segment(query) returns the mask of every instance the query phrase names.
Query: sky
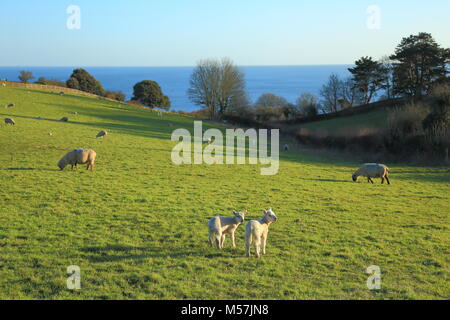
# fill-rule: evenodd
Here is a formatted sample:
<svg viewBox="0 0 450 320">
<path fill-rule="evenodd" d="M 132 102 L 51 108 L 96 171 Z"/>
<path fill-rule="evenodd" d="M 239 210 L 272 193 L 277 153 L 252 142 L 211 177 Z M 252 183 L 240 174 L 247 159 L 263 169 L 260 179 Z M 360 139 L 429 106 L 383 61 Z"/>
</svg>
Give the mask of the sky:
<svg viewBox="0 0 450 320">
<path fill-rule="evenodd" d="M 403 0 L 346 0 L 342 1 L 328 0 L 147 0 L 43 0 L 37 1 L 23 0 L 5 1 L 0 2 L 0 66 L 193 66 L 201 59 L 210 58 L 229 57 L 239 65 L 305 65 L 350 64 L 362 56 L 371 56 L 377 58 L 393 53 L 402 38 L 420 32 L 430 32 L 443 47 L 450 47 L 450 0 L 409 1 Z M 76 5 L 80 10 L 79 20 L 66 11 L 70 5 Z M 80 29 L 68 29 L 68 22 L 80 21 Z"/>
</svg>

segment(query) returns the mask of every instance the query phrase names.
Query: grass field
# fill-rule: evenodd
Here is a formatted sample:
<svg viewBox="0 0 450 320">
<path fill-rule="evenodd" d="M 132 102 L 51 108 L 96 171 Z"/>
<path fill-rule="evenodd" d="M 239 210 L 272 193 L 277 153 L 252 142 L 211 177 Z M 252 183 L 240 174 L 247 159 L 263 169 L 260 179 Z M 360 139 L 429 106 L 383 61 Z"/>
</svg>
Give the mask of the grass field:
<svg viewBox="0 0 450 320">
<path fill-rule="evenodd" d="M 170 121 L 177 128 L 192 128 L 192 119 L 166 114 L 161 118 L 151 111 L 90 98 L 0 87 L 0 118 L 13 117 L 17 126 L 0 125 L 0 298 L 21 299 L 450 299 L 449 261 L 450 225 L 449 167 L 417 167 L 394 165 L 391 169 L 391 185 L 352 183 L 350 174 L 361 164 L 305 153 L 282 153 L 279 175 L 261 177 L 258 165 L 176 166 L 171 161 Z M 244 249 L 244 226 L 237 230 L 237 249 L 231 249 L 229 238 L 222 253 L 208 247 L 206 223 L 211 216 L 230 213 L 234 209 L 249 209 L 248 219 L 260 218 L 262 208 L 273 207 L 280 220 L 270 228 L 268 254 L 261 259 L 246 259 Z M 93 148 L 98 155 L 95 171 L 58 171 L 56 163 L 65 152 L 78 147 Z M 81 267 L 81 290 L 71 291 L 66 288 L 67 268 L 70 264 Z M 368 290 L 366 268 L 371 265 L 380 266 L 382 281 L 381 290 Z M 96 140 L 95 136 L 100 129 L 107 129 L 111 133 L 105 140 Z M 70 123 L 54 121 L 64 116 L 69 116 Z M 16 103 L 16 108 L 3 108 L 6 103 Z"/>
<path fill-rule="evenodd" d="M 295 124 L 288 127 L 290 129 L 325 130 L 331 132 L 335 132 L 340 130 L 351 129 L 377 129 L 384 128 L 387 123 L 388 115 L 389 111 L 383 108 L 380 108 L 376 110 L 366 113 L 351 116 L 347 116 L 341 117 L 325 120 L 318 121 L 299 124 Z"/>
</svg>

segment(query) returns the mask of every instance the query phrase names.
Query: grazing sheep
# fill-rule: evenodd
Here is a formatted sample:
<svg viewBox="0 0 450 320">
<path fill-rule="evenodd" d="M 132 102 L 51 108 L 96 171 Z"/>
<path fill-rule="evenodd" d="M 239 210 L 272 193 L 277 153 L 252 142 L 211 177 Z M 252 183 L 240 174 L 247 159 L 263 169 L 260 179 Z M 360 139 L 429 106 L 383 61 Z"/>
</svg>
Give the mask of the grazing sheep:
<svg viewBox="0 0 450 320">
<path fill-rule="evenodd" d="M 252 243 L 252 239 L 254 241 L 255 253 L 258 259 L 262 254 L 266 254 L 266 246 L 269 227 L 272 223 L 277 221 L 277 217 L 270 207 L 268 210 L 263 210 L 264 216 L 259 220 L 253 220 L 249 222 L 246 227 L 246 233 L 245 237 L 246 243 L 246 256 L 250 258 L 250 247 Z"/>
<path fill-rule="evenodd" d="M 49 136 L 53 136 L 53 135 L 50 131 L 48 134 Z"/>
<path fill-rule="evenodd" d="M 65 94 L 62 90 L 59 94 L 60 96 L 64 96 Z"/>
<path fill-rule="evenodd" d="M 72 165 L 72 170 L 77 167 L 78 164 L 85 165 L 83 164 L 88 164 L 87 169 L 92 171 L 94 167 L 94 163 L 96 159 L 96 151 L 89 149 L 76 149 L 69 152 L 58 162 L 57 166 L 62 170 L 68 165 Z"/>
<path fill-rule="evenodd" d="M 239 225 L 244 222 L 246 211 L 246 210 L 239 212 L 233 211 L 234 217 L 230 217 L 218 216 L 211 218 L 208 223 L 209 237 L 209 243 L 212 248 L 215 239 L 217 249 L 223 249 L 225 238 L 225 234 L 230 234 L 232 242 L 233 248 L 236 248 L 235 239 L 235 232 Z"/>
<path fill-rule="evenodd" d="M 4 121 L 6 125 L 14 125 L 16 124 L 14 120 L 11 118 L 5 118 Z"/>
<path fill-rule="evenodd" d="M 290 149 L 288 144 L 285 144 L 284 147 L 284 151 L 289 151 L 289 149 Z"/>
<path fill-rule="evenodd" d="M 390 181 L 388 176 L 389 170 L 389 169 L 385 164 L 367 163 L 369 164 L 365 164 L 355 172 L 352 176 L 353 181 L 356 182 L 358 177 L 360 176 L 367 177 L 369 183 L 374 183 L 372 179 L 373 178 L 381 178 L 381 182 L 383 185 L 385 178 L 388 184 L 390 184 Z"/>
<path fill-rule="evenodd" d="M 108 135 L 107 131 L 101 130 L 103 131 L 101 131 L 97 134 L 96 138 L 104 138 Z"/>
<path fill-rule="evenodd" d="M 68 117 L 64 117 L 59 120 L 63 122 L 68 122 L 69 121 Z"/>
<path fill-rule="evenodd" d="M 9 104 L 6 106 L 9 108 L 15 107 L 15 104 L 13 103 Z"/>
</svg>

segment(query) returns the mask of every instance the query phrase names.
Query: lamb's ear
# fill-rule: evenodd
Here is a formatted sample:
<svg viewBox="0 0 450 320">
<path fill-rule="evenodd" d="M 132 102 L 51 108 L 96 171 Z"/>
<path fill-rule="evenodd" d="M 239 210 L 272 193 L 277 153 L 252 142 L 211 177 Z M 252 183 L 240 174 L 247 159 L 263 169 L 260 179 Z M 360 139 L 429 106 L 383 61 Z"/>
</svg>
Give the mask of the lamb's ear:
<svg viewBox="0 0 450 320">
<path fill-rule="evenodd" d="M 267 214 L 267 211 L 265 210 L 261 211 L 264 213 L 262 214 Z"/>
<path fill-rule="evenodd" d="M 233 210 L 233 214 L 237 216 L 239 215 L 239 212 Z"/>
</svg>

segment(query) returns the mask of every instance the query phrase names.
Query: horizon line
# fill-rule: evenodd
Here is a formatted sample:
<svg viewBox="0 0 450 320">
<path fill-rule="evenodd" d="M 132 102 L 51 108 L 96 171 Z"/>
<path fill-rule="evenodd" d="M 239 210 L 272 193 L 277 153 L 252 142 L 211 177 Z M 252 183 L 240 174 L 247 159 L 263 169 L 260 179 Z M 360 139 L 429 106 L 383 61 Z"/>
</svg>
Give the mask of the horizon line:
<svg viewBox="0 0 450 320">
<path fill-rule="evenodd" d="M 39 65 L 16 65 L 12 66 L 0 66 L 0 68 L 178 68 L 184 68 L 182 67 L 189 68 L 195 67 L 198 65 L 171 65 L 157 66 L 153 65 L 143 66 L 122 66 L 100 65 L 67 65 L 65 66 L 61 65 L 57 66 Z M 312 66 L 310 67 L 319 66 L 343 66 L 354 65 L 351 63 L 346 63 L 342 64 L 297 64 L 275 65 L 277 64 L 269 65 L 236 65 L 239 67 L 307 67 Z"/>
</svg>

